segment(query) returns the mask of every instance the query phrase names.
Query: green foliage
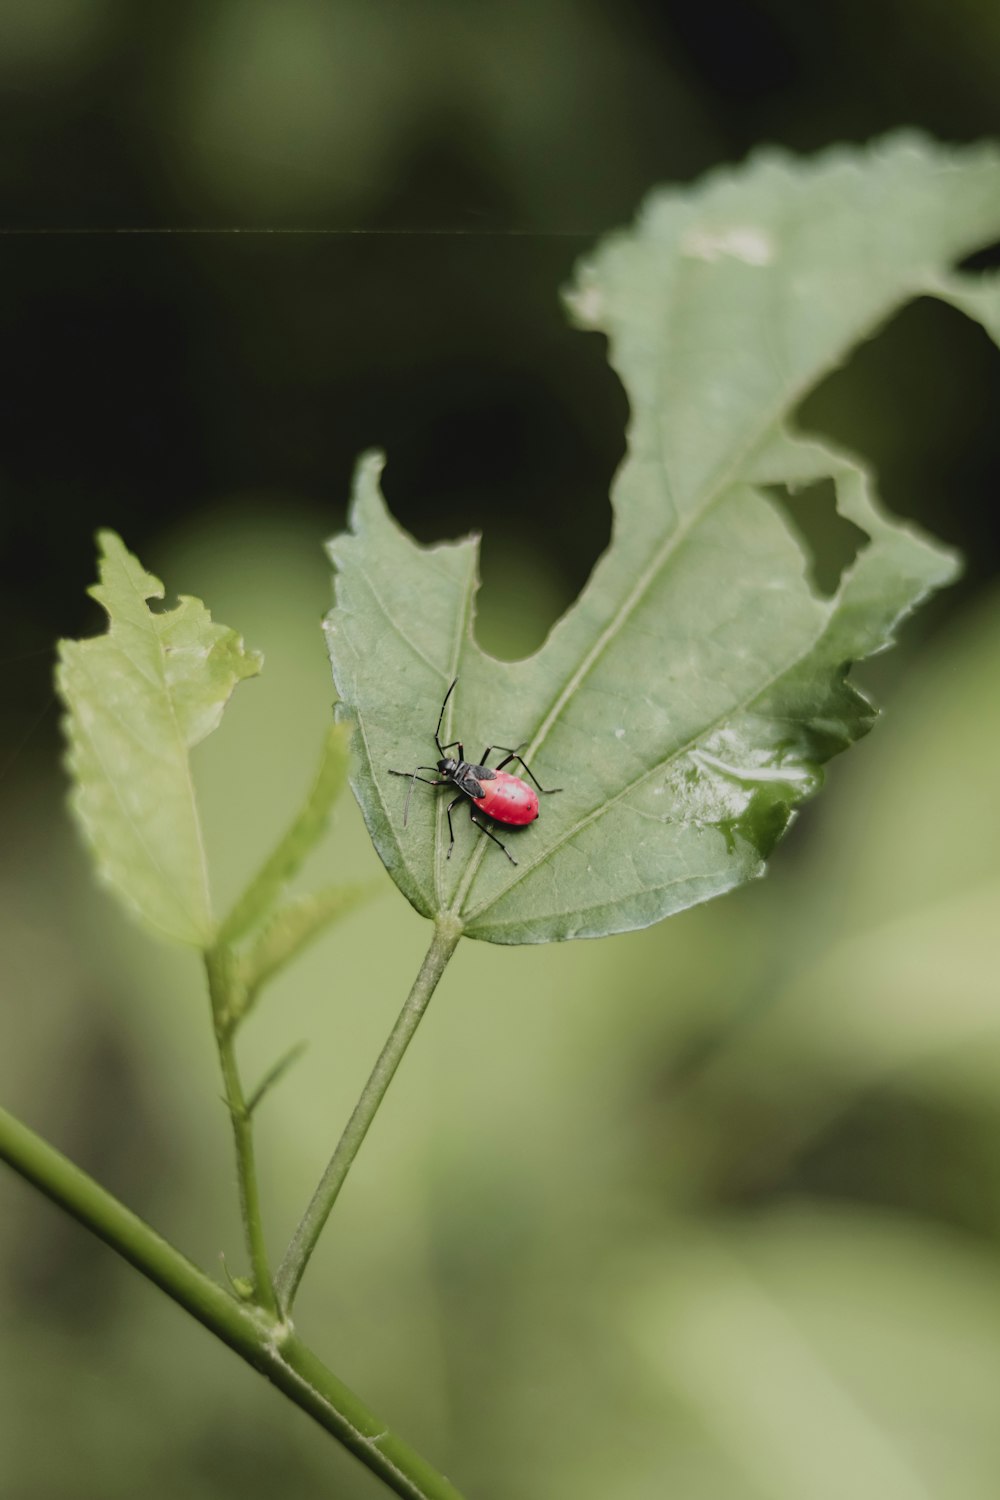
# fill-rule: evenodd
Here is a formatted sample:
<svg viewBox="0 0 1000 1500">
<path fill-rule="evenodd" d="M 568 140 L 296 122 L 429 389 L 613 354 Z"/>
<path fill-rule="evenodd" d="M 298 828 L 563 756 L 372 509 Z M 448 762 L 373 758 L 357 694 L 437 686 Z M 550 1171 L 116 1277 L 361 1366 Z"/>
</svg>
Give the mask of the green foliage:
<svg viewBox="0 0 1000 1500">
<path fill-rule="evenodd" d="M 226 967 L 238 998 L 230 997 L 233 1020 L 245 1013 L 260 987 L 308 942 L 367 893 L 366 885 L 334 886 L 314 894 L 284 898 L 285 889 L 328 827 L 331 810 L 347 779 L 347 732 L 342 725 L 328 727 L 314 781 L 302 807 L 216 933 L 211 911 L 208 876 L 189 751 L 216 726 L 237 681 L 261 671 L 262 657 L 246 650 L 236 632 L 214 623 L 201 601 L 183 595 L 174 611 L 153 612 L 146 601 L 164 596 L 163 584 L 144 570 L 112 531 L 99 533 L 101 582 L 90 591 L 109 613 L 109 633 L 93 640 L 60 643 L 59 690 L 65 704 L 73 807 L 95 856 L 99 872 L 133 911 L 162 938 L 227 953 Z"/>
<path fill-rule="evenodd" d="M 977 296 L 977 278 L 949 276 L 948 263 L 1000 234 L 1000 161 L 991 150 L 948 151 L 902 136 L 867 151 L 836 151 L 805 165 L 771 152 L 692 189 L 654 194 L 633 230 L 612 237 L 580 267 L 567 301 L 580 324 L 603 331 L 631 403 L 628 456 L 614 483 L 614 539 L 582 594 L 535 656 L 518 664 L 493 661 L 474 642 L 477 543 L 419 548 L 391 521 L 379 493 L 377 455 L 361 462 L 348 534 L 330 543 L 338 587 L 326 634 L 343 716 L 357 725 L 355 789 L 376 848 L 400 889 L 424 916 L 454 912 L 470 936 L 508 944 L 598 935 L 644 926 L 756 876 L 798 804 L 819 786 L 822 763 L 868 731 L 875 711 L 847 677 L 849 664 L 890 645 L 898 620 L 956 574 L 955 556 L 881 511 L 862 463 L 796 431 L 793 414 L 804 397 L 907 299 L 930 290 L 993 325 L 994 291 Z M 435 758 L 430 734 L 446 687 L 457 676 L 441 739 L 464 738 L 471 757 L 487 739 L 520 745 L 544 785 L 564 784 L 565 792 L 543 802 L 540 821 L 509 837 L 517 868 L 464 826 L 449 862 L 444 797 L 415 786 L 408 828 L 402 821 L 404 785 L 387 774 Z M 840 515 L 865 533 L 863 545 L 828 598 L 808 582 L 808 556 L 777 505 L 775 496 L 832 481 Z"/>
<path fill-rule="evenodd" d="M 72 806 L 103 878 L 146 925 L 168 940 L 205 948 L 214 937 L 209 882 L 188 752 L 216 727 L 236 683 L 260 671 L 261 657 L 246 650 L 237 633 L 214 622 L 199 600 L 183 596 L 172 611 L 151 612 L 147 601 L 164 597 L 163 584 L 144 570 L 112 531 L 100 532 L 100 582 L 89 591 L 109 614 L 109 632 L 93 640 L 60 643 L 57 682 L 66 710 L 69 767 L 74 781 Z"/>
<path fill-rule="evenodd" d="M 220 935 L 223 941 L 232 942 L 243 936 L 270 913 L 288 881 L 293 877 L 327 828 L 331 808 L 345 785 L 347 776 L 348 738 L 341 726 L 331 725 L 324 740 L 319 767 L 307 798 L 286 832 L 224 922 Z"/>
<path fill-rule="evenodd" d="M 371 886 L 360 883 L 334 886 L 314 893 L 289 898 L 262 925 L 241 957 L 241 976 L 250 997 L 308 943 L 370 893 Z"/>
<path fill-rule="evenodd" d="M 259 663 L 193 599 L 162 615 L 145 607 L 163 588 L 107 533 L 98 596 L 112 619 L 107 637 L 61 647 L 76 808 L 104 875 L 156 932 L 205 949 L 252 1276 L 230 1276 L 230 1297 L 2 1111 L 0 1155 L 118 1248 L 286 1390 L 400 1494 L 454 1494 L 290 1334 L 288 1277 L 271 1277 L 261 1204 L 290 1219 L 298 1187 L 281 1147 L 325 1134 L 330 1094 L 354 1085 L 369 1044 L 362 1017 L 323 1007 L 328 1046 L 312 1050 L 315 1088 L 272 1091 L 298 1057 L 276 1012 L 245 1090 L 236 1067 L 235 1034 L 262 984 L 365 891 L 360 884 L 293 896 L 286 888 L 326 828 L 356 725 L 358 797 L 382 855 L 418 911 L 445 918 L 412 992 L 424 1007 L 458 933 L 513 943 L 639 926 L 754 875 L 827 759 L 868 729 L 873 711 L 846 679 L 848 663 L 890 643 L 898 619 L 955 571 L 953 557 L 881 513 L 860 463 L 794 431 L 795 406 L 832 366 L 908 297 L 929 291 L 1000 332 L 998 281 L 950 271 L 949 261 L 999 231 L 997 160 L 902 142 L 801 167 L 763 156 L 748 171 L 655 199 L 634 233 L 611 240 L 580 272 L 570 302 L 579 321 L 603 329 L 633 404 L 629 456 L 615 486 L 616 539 L 581 598 L 531 662 L 493 663 L 473 643 L 474 547 L 417 548 L 386 515 L 372 459 L 359 472 L 353 534 L 333 544 L 341 576 L 327 632 L 345 720 L 326 735 L 314 784 L 302 808 L 218 929 L 212 919 L 187 752 L 217 723 L 233 685 Z M 979 1040 L 994 1031 L 996 851 L 969 831 L 996 797 L 987 697 L 997 631 L 992 614 L 975 650 L 942 661 L 909 725 L 897 714 L 868 766 L 900 735 L 908 748 L 864 794 L 812 858 L 812 874 L 626 943 L 507 956 L 463 950 L 466 986 L 480 1001 L 428 1036 L 408 1079 L 418 1127 L 384 1151 L 378 1208 L 340 1243 L 341 1269 L 323 1316 L 338 1327 L 338 1359 L 388 1370 L 456 1471 L 528 1494 L 725 1493 L 987 1494 L 997 1464 L 989 1410 L 999 1292 L 991 1259 L 867 1209 L 787 1211 L 788 1195 L 809 1190 L 808 1148 L 856 1092 L 879 1084 L 994 1104 L 996 1061 Z M 544 783 L 565 782 L 533 827 L 509 835 L 517 869 L 463 825 L 449 865 L 442 796 L 415 786 L 410 829 L 400 828 L 406 786 L 385 774 L 433 758 L 430 730 L 452 674 L 461 680 L 442 738 L 521 740 Z M 777 501 L 824 482 L 866 540 L 835 584 L 803 550 Z M 292 1243 L 308 1255 L 358 1146 L 403 1051 L 385 1048 Z M 382 994 L 402 985 L 410 959 L 376 914 L 337 950 L 337 978 Z M 392 1359 L 371 1333 L 392 1257 L 406 1295 L 391 1307 Z M 251 1129 L 261 1101 L 277 1150 L 258 1186 Z M 211 1378 L 198 1368 L 182 1392 L 199 1435 Z M 174 1076 L 177 1132 L 190 1127 L 196 1092 Z M 503 1212 L 491 1232 L 483 1180 L 504 1176 Z M 459 1296 L 461 1331 L 441 1358 L 439 1329 Z M 97 1452 L 118 1451 L 86 1412 L 79 1425 Z M 508 1080 L 538 1072 L 513 1119 Z M 578 1079 L 591 1063 L 603 1084 L 581 1097 Z M 810 932 L 810 953 L 796 956 L 789 928 Z M 740 1194 L 754 1204 L 749 1232 L 739 1226 Z M 134 980 L 170 988 L 144 964 Z M 276 812 L 274 778 L 259 778 Z M 282 739 L 303 737 L 280 715 Z"/>
</svg>

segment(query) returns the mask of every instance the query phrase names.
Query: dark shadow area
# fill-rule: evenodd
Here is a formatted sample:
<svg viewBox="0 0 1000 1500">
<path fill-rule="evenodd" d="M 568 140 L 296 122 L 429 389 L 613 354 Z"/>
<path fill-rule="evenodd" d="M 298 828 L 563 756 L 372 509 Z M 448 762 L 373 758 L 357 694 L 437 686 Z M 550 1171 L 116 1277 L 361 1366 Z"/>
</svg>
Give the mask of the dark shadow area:
<svg viewBox="0 0 1000 1500">
<path fill-rule="evenodd" d="M 991 272 L 1000 269 L 1000 243 L 996 243 L 972 254 L 959 261 L 956 268 L 961 271 L 971 273 Z"/>
<path fill-rule="evenodd" d="M 780 511 L 803 547 L 807 562 L 807 577 L 818 595 L 829 599 L 835 594 L 845 571 L 868 541 L 867 534 L 837 510 L 835 484 L 829 479 L 796 490 L 782 485 L 767 486 L 767 494 Z"/>
<path fill-rule="evenodd" d="M 943 303 L 925 297 L 906 306 L 876 337 L 861 346 L 803 402 L 795 415 L 796 427 L 817 432 L 862 457 L 874 476 L 878 496 L 893 514 L 914 521 L 962 552 L 967 564 L 962 580 L 932 601 L 931 614 L 923 613 L 923 629 L 960 608 L 996 574 L 1000 561 L 1000 534 L 995 497 L 1000 491 L 1000 354 L 981 327 Z"/>
</svg>

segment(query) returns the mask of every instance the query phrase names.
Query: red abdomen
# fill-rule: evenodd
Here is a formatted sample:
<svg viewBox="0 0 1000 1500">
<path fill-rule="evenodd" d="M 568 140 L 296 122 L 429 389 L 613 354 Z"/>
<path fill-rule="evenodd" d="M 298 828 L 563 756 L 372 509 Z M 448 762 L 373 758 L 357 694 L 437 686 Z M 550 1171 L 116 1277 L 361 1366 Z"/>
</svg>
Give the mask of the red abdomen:
<svg viewBox="0 0 1000 1500">
<path fill-rule="evenodd" d="M 519 778 L 503 771 L 497 771 L 494 780 L 481 782 L 484 796 L 471 800 L 494 820 L 510 825 L 525 825 L 538 817 L 538 797 L 532 787 Z"/>
</svg>

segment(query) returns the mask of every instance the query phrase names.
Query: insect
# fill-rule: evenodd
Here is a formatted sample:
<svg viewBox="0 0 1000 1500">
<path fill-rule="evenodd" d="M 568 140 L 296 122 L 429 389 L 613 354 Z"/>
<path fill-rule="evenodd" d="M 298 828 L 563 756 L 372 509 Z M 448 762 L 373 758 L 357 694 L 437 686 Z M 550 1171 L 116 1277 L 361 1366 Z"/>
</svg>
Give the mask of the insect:
<svg viewBox="0 0 1000 1500">
<path fill-rule="evenodd" d="M 457 682 L 456 677 L 448 689 L 441 707 L 434 736 L 439 758 L 435 766 L 419 766 L 412 772 L 390 770 L 390 774 L 407 777 L 410 781 L 405 803 L 403 824 L 405 828 L 414 781 L 418 780 L 434 787 L 453 786 L 458 794 L 447 806 L 447 816 L 450 840 L 446 856 L 450 858 L 455 842 L 451 814 L 465 796 L 470 802 L 470 818 L 473 824 L 502 849 L 512 864 L 518 863 L 498 837 L 476 817 L 476 808 L 496 822 L 512 826 L 526 825 L 538 818 L 538 794 L 527 782 L 503 769 L 512 762 L 517 761 L 541 793 L 549 796 L 562 788 L 544 789 L 515 748 L 489 744 L 484 750 L 479 763 L 466 762 L 463 743 L 459 739 L 443 746 L 439 737 L 446 707 Z M 493 750 L 504 751 L 505 757 L 495 768 L 485 764 Z M 431 780 L 418 774 L 422 770 L 438 771 L 440 779 Z M 446 753 L 457 748 L 457 758 Z"/>
</svg>

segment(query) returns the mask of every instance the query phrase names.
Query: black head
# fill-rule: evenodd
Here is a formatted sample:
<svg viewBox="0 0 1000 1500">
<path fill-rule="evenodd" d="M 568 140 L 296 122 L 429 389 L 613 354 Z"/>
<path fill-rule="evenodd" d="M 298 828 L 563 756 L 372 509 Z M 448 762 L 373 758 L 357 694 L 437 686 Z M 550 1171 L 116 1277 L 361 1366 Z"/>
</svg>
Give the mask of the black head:
<svg viewBox="0 0 1000 1500">
<path fill-rule="evenodd" d="M 443 775 L 448 776 L 452 776 L 458 771 L 459 763 L 454 757 L 447 757 L 439 760 L 437 764 L 437 769 Z"/>
</svg>

